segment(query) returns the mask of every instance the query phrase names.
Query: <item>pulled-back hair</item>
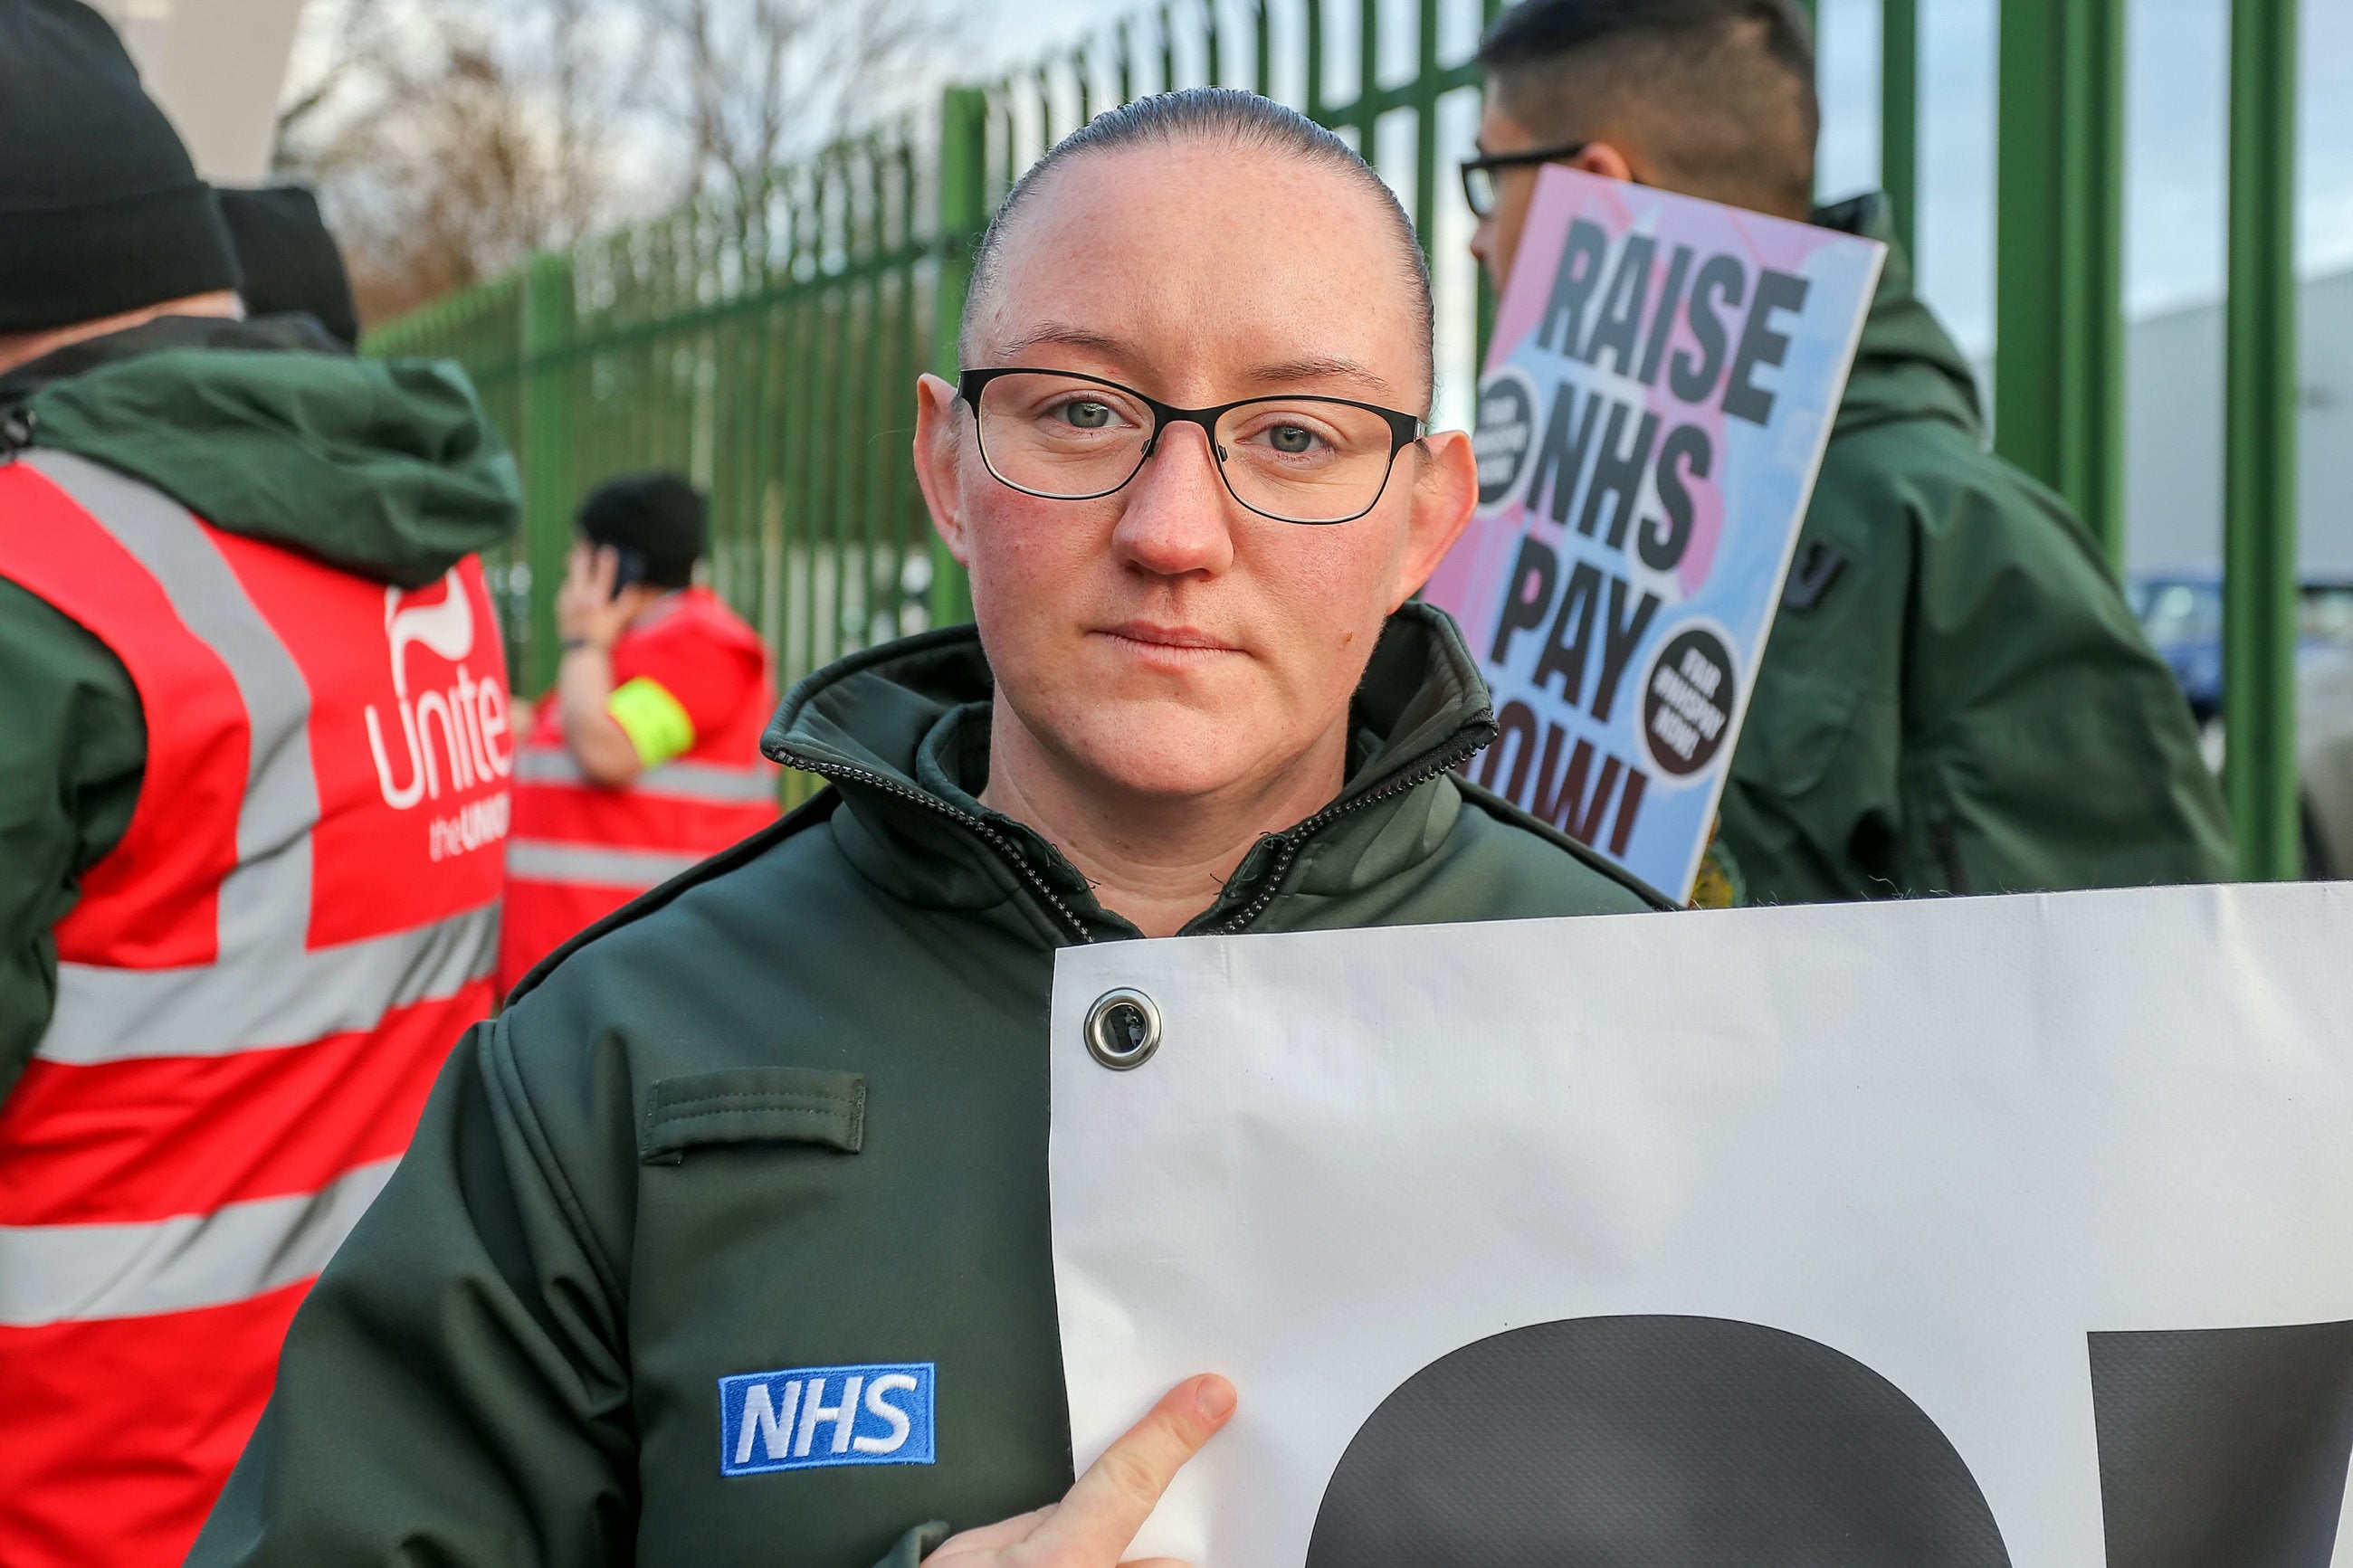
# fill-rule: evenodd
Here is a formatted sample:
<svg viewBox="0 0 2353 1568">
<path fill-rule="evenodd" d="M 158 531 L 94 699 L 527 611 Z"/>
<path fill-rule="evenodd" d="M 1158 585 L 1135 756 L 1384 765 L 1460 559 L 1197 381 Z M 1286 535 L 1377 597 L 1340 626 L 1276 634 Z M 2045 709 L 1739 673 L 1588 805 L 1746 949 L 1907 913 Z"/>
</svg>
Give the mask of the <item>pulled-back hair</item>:
<svg viewBox="0 0 2353 1568">
<path fill-rule="evenodd" d="M 1811 27 L 1794 0 L 1521 0 L 1496 18 L 1477 56 L 1503 111 L 1545 140 L 1603 139 L 1632 130 L 1679 191 L 1764 210 L 1802 214 L 1810 206 L 1815 142 L 1820 124 Z"/>
<path fill-rule="evenodd" d="M 1411 293 L 1425 390 L 1434 380 L 1434 320 L 1429 271 L 1412 224 L 1388 185 L 1345 141 L 1289 107 L 1252 92 L 1230 88 L 1196 87 L 1146 96 L 1106 111 L 1063 138 L 1022 175 L 996 211 L 977 247 L 960 329 L 959 352 L 966 356 L 976 310 L 997 285 L 1003 239 L 1041 184 L 1082 156 L 1147 146 L 1226 145 L 1245 152 L 1263 152 L 1331 170 L 1374 195 L 1394 231 L 1398 265 Z"/>
</svg>

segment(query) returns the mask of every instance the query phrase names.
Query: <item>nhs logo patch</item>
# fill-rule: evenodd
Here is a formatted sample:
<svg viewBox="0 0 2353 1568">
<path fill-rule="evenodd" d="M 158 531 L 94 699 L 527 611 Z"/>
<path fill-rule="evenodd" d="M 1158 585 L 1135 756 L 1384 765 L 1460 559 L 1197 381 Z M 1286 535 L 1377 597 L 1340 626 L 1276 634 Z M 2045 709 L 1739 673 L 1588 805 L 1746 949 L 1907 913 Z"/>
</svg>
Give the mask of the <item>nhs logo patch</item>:
<svg viewBox="0 0 2353 1568">
<path fill-rule="evenodd" d="M 724 1477 L 847 1465 L 928 1464 L 935 1463 L 934 1363 L 875 1363 L 797 1369 L 727 1376 L 719 1381 L 722 1438 L 721 1470 Z"/>
</svg>

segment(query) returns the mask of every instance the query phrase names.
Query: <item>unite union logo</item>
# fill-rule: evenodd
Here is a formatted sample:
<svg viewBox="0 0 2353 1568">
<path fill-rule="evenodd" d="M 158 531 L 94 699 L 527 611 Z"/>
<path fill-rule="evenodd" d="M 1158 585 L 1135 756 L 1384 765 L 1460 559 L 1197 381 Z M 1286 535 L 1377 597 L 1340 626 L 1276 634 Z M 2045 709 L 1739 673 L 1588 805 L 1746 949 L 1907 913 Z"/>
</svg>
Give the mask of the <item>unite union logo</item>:
<svg viewBox="0 0 2353 1568">
<path fill-rule="evenodd" d="M 866 1363 L 738 1374 L 719 1379 L 722 1436 L 721 1474 L 727 1477 L 835 1466 L 935 1463 L 934 1363 Z"/>
<path fill-rule="evenodd" d="M 474 680 L 465 661 L 473 652 L 476 631 L 474 610 L 457 569 L 452 569 L 441 580 L 442 595 L 432 603 L 412 603 L 425 592 L 385 588 L 385 627 L 401 741 L 405 743 L 405 781 L 397 783 L 385 721 L 375 704 L 366 705 L 364 716 L 382 796 L 390 808 L 405 811 L 426 800 L 504 780 L 512 771 L 506 690 L 497 676 Z M 417 645 L 455 667 L 455 679 L 448 686 L 410 692 L 407 655 Z"/>
</svg>

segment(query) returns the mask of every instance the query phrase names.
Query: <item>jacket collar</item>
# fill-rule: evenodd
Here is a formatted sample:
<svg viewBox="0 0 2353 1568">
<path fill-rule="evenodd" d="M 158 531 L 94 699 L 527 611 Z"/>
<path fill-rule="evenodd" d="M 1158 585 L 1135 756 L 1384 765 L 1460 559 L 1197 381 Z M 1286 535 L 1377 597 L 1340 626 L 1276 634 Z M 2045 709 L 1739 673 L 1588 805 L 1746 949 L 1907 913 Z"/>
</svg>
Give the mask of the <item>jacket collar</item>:
<svg viewBox="0 0 2353 1568">
<path fill-rule="evenodd" d="M 1916 291 L 1911 261 L 1895 236 L 1890 205 L 1883 194 L 1873 191 L 1814 211 L 1810 220 L 1820 226 L 1883 242 L 1889 247 L 1834 425 L 1834 435 L 1844 435 L 1894 421 L 1925 419 L 1953 424 L 1981 443 L 1985 433 L 1978 388 L 1970 363 Z"/>
<path fill-rule="evenodd" d="M 979 803 L 987 780 L 993 680 L 976 627 L 960 625 L 870 649 L 819 670 L 793 687 L 762 741 L 771 760 L 828 778 L 849 808 L 835 818 L 838 840 L 858 868 L 898 895 L 932 907 L 1011 905 L 1056 944 L 1138 935 L 1132 924 L 1099 905 L 1083 876 L 1042 836 Z M 1349 776 L 1330 805 L 1252 847 L 1215 904 L 1186 927 L 1187 933 L 1238 931 L 1280 921 L 1282 900 L 1295 894 L 1340 893 L 1435 853 L 1461 801 L 1446 773 L 1492 740 L 1495 727 L 1487 690 L 1451 619 L 1434 608 L 1410 603 L 1389 619 L 1354 699 Z"/>
</svg>

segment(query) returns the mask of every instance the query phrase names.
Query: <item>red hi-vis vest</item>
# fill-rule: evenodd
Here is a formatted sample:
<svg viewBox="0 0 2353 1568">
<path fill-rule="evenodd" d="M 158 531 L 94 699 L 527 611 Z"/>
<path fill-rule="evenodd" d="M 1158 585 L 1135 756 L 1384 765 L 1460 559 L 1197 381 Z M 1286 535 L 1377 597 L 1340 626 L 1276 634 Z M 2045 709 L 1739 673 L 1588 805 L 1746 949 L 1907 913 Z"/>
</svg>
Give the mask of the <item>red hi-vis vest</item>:
<svg viewBox="0 0 2353 1568">
<path fill-rule="evenodd" d="M 671 639 L 702 641 L 731 652 L 757 676 L 727 721 L 696 736 L 694 746 L 680 758 L 643 772 L 627 786 L 607 787 L 588 782 L 565 742 L 559 703 L 550 693 L 516 758 L 513 833 L 507 847 L 508 881 L 500 972 L 501 988 L 511 988 L 545 954 L 630 900 L 768 824 L 776 815 L 778 774 L 757 747 L 776 705 L 765 647 L 753 629 L 706 590 L 690 588 L 628 631 L 612 652 L 617 686 L 649 665 L 660 668 L 662 645 Z"/>
<path fill-rule="evenodd" d="M 124 839 L 84 877 L 79 901 L 56 929 L 59 980 L 54 1016 L 25 1073 L 0 1105 L 0 1563 L 10 1568 L 164 1568 L 184 1558 L 269 1394 L 283 1330 L 310 1282 L 392 1173 L 448 1047 L 490 1009 L 511 749 L 502 652 L 478 563 L 469 559 L 436 585 L 404 593 L 206 524 L 153 489 L 79 457 L 38 449 L 0 465 L 0 572 L 101 638 L 131 673 L 148 727 L 143 783 Z"/>
</svg>

